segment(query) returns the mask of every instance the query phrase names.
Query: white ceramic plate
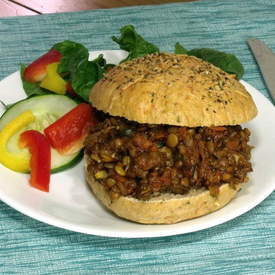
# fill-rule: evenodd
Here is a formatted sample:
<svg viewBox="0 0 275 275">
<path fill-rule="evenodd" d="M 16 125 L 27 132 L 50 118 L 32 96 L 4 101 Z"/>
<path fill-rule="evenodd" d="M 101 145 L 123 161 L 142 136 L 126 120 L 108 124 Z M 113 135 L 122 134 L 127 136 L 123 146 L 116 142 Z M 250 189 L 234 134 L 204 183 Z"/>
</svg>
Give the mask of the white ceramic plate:
<svg viewBox="0 0 275 275">
<path fill-rule="evenodd" d="M 250 174 L 250 181 L 230 204 L 219 210 L 206 216 L 172 225 L 143 225 L 130 222 L 116 217 L 104 209 L 93 196 L 86 184 L 84 179 L 82 162 L 72 169 L 51 176 L 50 193 L 41 192 L 29 186 L 28 181 L 29 176 L 11 171 L 0 165 L 0 199 L 4 202 L 22 213 L 45 223 L 70 230 L 94 235 L 131 238 L 144 237 L 156 237 L 188 233 L 212 227 L 230 220 L 248 211 L 264 200 L 274 190 L 275 182 L 275 108 L 261 93 L 247 83 L 242 81 L 253 97 L 257 105 L 259 113 L 255 119 L 245 125 L 252 131 L 251 143 L 254 147 L 252 160 L 254 172 Z M 7 104 L 12 103 L 25 97 L 18 71 L 0 82 L 0 99 Z M 116 63 L 126 56 L 123 51 L 102 51 L 109 62 Z M 92 57 L 98 56 L 99 52 L 93 52 Z"/>
</svg>

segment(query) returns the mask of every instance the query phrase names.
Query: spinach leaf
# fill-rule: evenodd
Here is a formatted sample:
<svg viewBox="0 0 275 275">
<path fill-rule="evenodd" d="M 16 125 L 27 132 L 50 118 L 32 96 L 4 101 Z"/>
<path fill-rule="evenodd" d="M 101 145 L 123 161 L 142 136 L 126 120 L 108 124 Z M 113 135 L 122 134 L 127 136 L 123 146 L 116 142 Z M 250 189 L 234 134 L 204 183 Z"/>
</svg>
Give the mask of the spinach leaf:
<svg viewBox="0 0 275 275">
<path fill-rule="evenodd" d="M 188 50 L 183 47 L 178 41 L 175 45 L 175 54 L 187 54 Z"/>
<path fill-rule="evenodd" d="M 122 62 L 147 55 L 152 53 L 159 52 L 159 48 L 146 40 L 136 32 L 134 26 L 130 25 L 126 25 L 120 29 L 121 35 L 119 38 L 112 36 L 112 40 L 119 44 L 120 48 L 121 49 L 129 52 L 129 54 L 126 59 L 122 61 Z"/>
<path fill-rule="evenodd" d="M 97 64 L 99 68 L 104 68 L 107 64 L 106 65 L 106 60 L 104 59 L 103 54 L 100 54 L 99 56 L 92 61 L 93 62 Z"/>
<path fill-rule="evenodd" d="M 66 77 L 66 73 L 67 75 L 75 71 L 78 64 L 80 62 L 83 60 L 88 60 L 89 54 L 88 49 L 83 46 L 82 44 L 67 40 L 64 41 L 59 43 L 58 43 L 53 46 L 54 49 L 58 50 L 61 54 L 62 56 L 61 61 L 58 67 L 58 73 L 62 74 L 65 79 Z"/>
<path fill-rule="evenodd" d="M 81 44 L 66 40 L 57 44 L 52 47 L 59 51 L 62 55 L 61 62 L 58 67 L 58 71 L 71 85 L 76 94 L 81 97 L 85 101 L 89 101 L 89 94 L 92 87 L 99 79 L 103 77 L 103 73 L 105 72 L 106 61 L 102 54 L 92 61 L 88 61 L 89 55 L 88 50 Z"/>
<path fill-rule="evenodd" d="M 89 96 L 91 89 L 96 82 L 103 77 L 103 73 L 105 72 L 105 68 L 106 62 L 102 55 L 99 55 L 97 58 L 92 61 L 84 60 L 81 61 L 78 65 L 75 71 L 72 75 L 72 86 L 74 90 L 80 97 L 86 101 L 89 101 Z"/>
<path fill-rule="evenodd" d="M 102 78 L 104 74 L 108 72 L 111 69 L 116 66 L 115 64 L 107 63 L 106 62 L 105 57 L 104 59 L 103 54 L 100 54 L 99 56 L 92 61 L 93 62 L 97 64 L 99 73 L 100 73 L 100 78 Z"/>
<path fill-rule="evenodd" d="M 232 54 L 228 54 L 223 52 L 212 49 L 206 48 L 203 48 L 199 49 L 193 49 L 189 51 L 188 50 L 188 55 L 196 56 L 197 57 L 209 62 L 225 71 L 226 72 L 230 74 L 235 74 L 239 80 L 240 80 L 244 73 L 244 69 L 242 65 L 236 56 Z"/>
<path fill-rule="evenodd" d="M 226 72 L 230 74 L 235 74 L 238 79 L 241 79 L 244 73 L 244 69 L 243 66 L 239 60 L 235 55 L 226 53 L 224 52 L 213 49 L 207 48 L 201 48 L 197 49 L 187 50 L 180 44 L 176 42 L 175 49 L 175 53 L 178 54 L 187 54 L 191 56 L 195 56 L 204 60 L 218 67 Z"/>
<path fill-rule="evenodd" d="M 32 83 L 25 80 L 24 80 L 23 76 L 26 66 L 22 65 L 21 64 L 20 73 L 20 74 L 22 82 L 23 88 L 27 96 L 42 95 L 51 93 L 51 92 L 47 90 L 40 87 L 39 84 L 40 83 Z"/>
</svg>

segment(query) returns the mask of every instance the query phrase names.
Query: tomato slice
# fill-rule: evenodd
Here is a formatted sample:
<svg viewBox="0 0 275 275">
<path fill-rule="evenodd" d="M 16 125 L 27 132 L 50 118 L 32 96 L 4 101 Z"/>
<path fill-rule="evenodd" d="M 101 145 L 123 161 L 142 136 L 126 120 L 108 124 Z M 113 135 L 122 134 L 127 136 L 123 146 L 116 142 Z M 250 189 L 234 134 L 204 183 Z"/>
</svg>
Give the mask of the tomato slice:
<svg viewBox="0 0 275 275">
<path fill-rule="evenodd" d="M 19 142 L 21 147 L 28 147 L 31 154 L 30 166 L 31 168 L 31 175 L 30 182 L 31 186 L 36 188 L 42 191 L 49 192 L 50 177 L 51 161 L 51 149 L 50 144 L 48 140 L 44 135 L 39 132 L 35 130 L 30 130 L 23 132 L 20 136 Z"/>
<path fill-rule="evenodd" d="M 86 137 L 88 133 L 90 127 L 95 125 L 96 123 L 94 112 L 90 104 L 85 103 L 81 103 L 74 108 L 45 129 L 44 130 L 45 134 L 49 140 L 52 147 L 56 149 L 60 154 L 67 155 L 72 154 L 79 151 L 83 148 L 83 144 Z"/>
</svg>

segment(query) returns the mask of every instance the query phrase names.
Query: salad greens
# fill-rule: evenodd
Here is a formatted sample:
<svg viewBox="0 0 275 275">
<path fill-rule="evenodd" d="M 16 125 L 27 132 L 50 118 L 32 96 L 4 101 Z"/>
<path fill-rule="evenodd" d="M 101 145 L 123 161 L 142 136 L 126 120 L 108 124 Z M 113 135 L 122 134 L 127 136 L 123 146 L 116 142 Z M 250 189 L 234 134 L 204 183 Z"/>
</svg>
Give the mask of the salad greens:
<svg viewBox="0 0 275 275">
<path fill-rule="evenodd" d="M 107 64 L 102 54 L 95 59 L 89 62 L 89 50 L 81 44 L 67 40 L 64 41 L 56 44 L 51 48 L 60 52 L 62 57 L 58 66 L 57 71 L 60 75 L 72 88 L 74 93 L 79 101 L 89 101 L 89 94 L 91 89 L 96 82 L 101 79 L 108 70 L 115 65 Z M 235 55 L 226 53 L 212 49 L 207 48 L 193 49 L 189 50 L 185 48 L 178 42 L 175 45 L 175 54 L 185 54 L 195 56 L 211 63 L 225 71 L 231 74 L 235 74 L 239 80 L 244 74 L 244 68 L 238 59 Z M 120 30 L 120 37 L 112 36 L 112 40 L 118 44 L 121 49 L 126 51 L 129 53 L 126 59 L 122 60 L 120 63 L 149 54 L 160 52 L 159 48 L 153 44 L 147 41 L 140 35 L 136 31 L 133 25 L 125 25 Z M 21 69 L 21 76 L 23 87 L 27 96 L 39 95 L 52 93 L 46 89 L 40 87 L 38 82 L 32 83 L 24 80 L 23 75 L 26 67 L 22 64 Z"/>
<path fill-rule="evenodd" d="M 103 55 L 98 56 L 97 58 L 91 61 L 88 60 L 89 56 L 89 51 L 82 44 L 67 40 L 56 44 L 51 48 L 60 52 L 62 56 L 60 63 L 58 66 L 58 72 L 62 77 L 65 80 L 70 84 L 74 91 L 77 96 L 79 96 L 82 101 L 89 101 L 88 97 L 90 90 L 95 83 L 102 77 L 105 71 L 111 64 L 106 64 L 106 61 L 103 57 Z M 24 80 L 23 75 L 24 71 L 26 67 L 23 64 L 21 67 L 21 77 L 25 93 L 29 96 L 47 94 L 51 93 L 51 92 L 39 86 L 39 83 L 34 83 Z"/>
<path fill-rule="evenodd" d="M 239 80 L 243 76 L 244 72 L 244 69 L 242 65 L 235 55 L 226 53 L 212 49 L 206 48 L 202 48 L 200 49 L 194 49 L 189 51 L 188 54 L 191 55 L 195 56 L 209 62 L 225 71 L 226 72 L 230 74 L 235 74 Z"/>
<path fill-rule="evenodd" d="M 67 73 L 70 77 L 70 73 L 74 73 L 77 67 L 78 63 L 84 60 L 88 60 L 89 54 L 88 49 L 82 45 L 82 44 L 67 40 L 66 39 L 65 41 L 58 43 L 53 46 L 53 49 L 55 49 L 61 53 L 62 57 L 61 61 L 58 67 L 58 73 L 63 74 L 64 79 L 66 79 L 66 75 Z M 65 73 L 65 78 L 64 76 Z"/>
<path fill-rule="evenodd" d="M 146 40 L 136 32 L 134 26 L 130 25 L 126 25 L 120 29 L 121 35 L 119 38 L 112 36 L 112 40 L 119 44 L 120 48 L 121 49 L 126 51 L 130 53 L 129 54 L 127 58 L 122 61 L 122 62 L 136 58 L 144 56 L 148 54 L 159 52 L 159 48 Z"/>
<path fill-rule="evenodd" d="M 187 54 L 188 52 L 188 50 L 182 46 L 178 41 L 175 45 L 175 50 L 173 51 L 177 54 Z"/>
<path fill-rule="evenodd" d="M 104 72 L 104 68 L 106 64 L 106 62 L 102 55 L 101 55 L 93 61 L 89 61 L 85 59 L 81 60 L 77 65 L 75 72 L 72 73 L 71 84 L 72 82 L 72 87 L 77 93 L 80 97 L 82 97 L 85 101 L 89 101 L 89 95 L 91 88 L 98 80 L 102 78 Z"/>
<path fill-rule="evenodd" d="M 230 74 L 235 74 L 238 79 L 241 79 L 244 73 L 244 69 L 243 66 L 235 55 L 231 54 L 229 54 L 213 49 L 207 48 L 203 48 L 188 50 L 183 47 L 180 43 L 176 43 L 175 48 L 175 53 L 178 54 L 186 54 L 191 56 L 195 56 L 208 62 L 220 68 L 226 72 Z"/>
</svg>

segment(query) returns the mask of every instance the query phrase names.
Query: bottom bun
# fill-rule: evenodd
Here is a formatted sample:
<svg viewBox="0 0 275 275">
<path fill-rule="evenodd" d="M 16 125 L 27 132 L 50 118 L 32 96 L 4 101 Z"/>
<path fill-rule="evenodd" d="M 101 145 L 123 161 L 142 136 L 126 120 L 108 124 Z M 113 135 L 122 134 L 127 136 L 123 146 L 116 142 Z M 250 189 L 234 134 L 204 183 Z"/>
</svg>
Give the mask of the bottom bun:
<svg viewBox="0 0 275 275">
<path fill-rule="evenodd" d="M 110 198 L 109 194 L 101 184 L 93 178 L 91 174 L 86 171 L 86 179 L 94 194 L 101 203 L 119 217 L 132 221 L 144 224 L 171 224 L 190 219 L 205 215 L 221 208 L 232 200 L 240 189 L 242 185 L 238 185 L 234 189 L 229 186 L 229 184 L 225 184 L 220 187 L 218 196 L 216 197 L 211 196 L 209 191 L 204 189 L 192 191 L 185 195 L 165 194 L 160 195 L 145 201 L 136 199 L 132 197 L 122 196 L 113 201 Z"/>
</svg>

